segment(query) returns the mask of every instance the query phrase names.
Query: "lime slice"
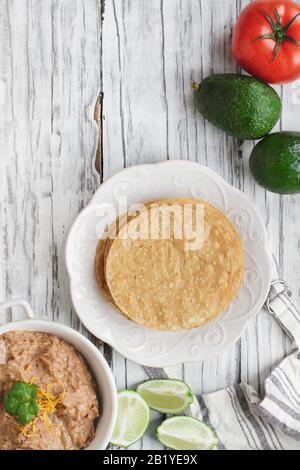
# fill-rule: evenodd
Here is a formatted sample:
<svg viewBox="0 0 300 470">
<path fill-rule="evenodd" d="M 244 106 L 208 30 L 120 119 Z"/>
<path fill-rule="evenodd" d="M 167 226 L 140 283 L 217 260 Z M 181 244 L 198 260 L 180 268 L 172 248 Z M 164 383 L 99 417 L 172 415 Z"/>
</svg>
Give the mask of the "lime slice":
<svg viewBox="0 0 300 470">
<path fill-rule="evenodd" d="M 179 416 L 177 417 L 173 417 L 166 420 L 158 427 L 157 432 L 158 440 L 166 447 L 176 450 L 212 450 L 218 445 L 218 439 L 214 431 L 204 423 L 192 417 Z"/>
<path fill-rule="evenodd" d="M 151 408 L 162 413 L 174 414 L 178 414 L 185 410 L 193 401 L 192 392 L 190 388 L 184 381 L 168 379 L 166 380 L 152 380 L 142 383 L 137 387 L 137 391 L 145 400 Z"/>
<path fill-rule="evenodd" d="M 118 393 L 118 408 L 117 419 L 111 441 L 113 445 L 121 447 L 128 447 L 134 443 L 142 437 L 148 427 L 150 419 L 150 411 L 149 407 L 143 398 L 136 392 L 128 390 L 125 390 Z"/>
</svg>

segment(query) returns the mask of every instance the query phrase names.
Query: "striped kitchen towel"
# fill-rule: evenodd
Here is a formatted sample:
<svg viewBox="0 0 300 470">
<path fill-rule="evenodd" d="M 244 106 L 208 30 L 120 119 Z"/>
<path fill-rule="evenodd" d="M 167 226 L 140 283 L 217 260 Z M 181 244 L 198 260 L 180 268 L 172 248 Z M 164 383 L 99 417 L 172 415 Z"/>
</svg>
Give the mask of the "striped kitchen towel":
<svg viewBox="0 0 300 470">
<path fill-rule="evenodd" d="M 190 411 L 192 415 L 205 422 L 216 430 L 219 440 L 219 449 L 228 450 L 300 450 L 300 313 L 291 301 L 289 289 L 281 282 L 276 282 L 271 290 L 267 305 L 268 310 L 279 322 L 284 329 L 294 341 L 295 352 L 281 363 L 271 374 L 266 381 L 265 386 L 266 393 L 264 399 L 261 399 L 255 390 L 247 384 L 241 384 L 213 393 L 196 397 Z M 159 370 L 154 373 L 158 379 Z M 164 370 L 160 370 L 163 375 Z"/>
</svg>

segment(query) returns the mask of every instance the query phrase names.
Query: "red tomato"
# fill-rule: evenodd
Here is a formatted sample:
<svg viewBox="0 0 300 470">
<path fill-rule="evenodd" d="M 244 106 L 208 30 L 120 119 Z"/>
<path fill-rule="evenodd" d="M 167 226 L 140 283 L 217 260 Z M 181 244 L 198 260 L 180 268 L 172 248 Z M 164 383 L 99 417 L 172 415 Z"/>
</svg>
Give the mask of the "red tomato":
<svg viewBox="0 0 300 470">
<path fill-rule="evenodd" d="M 300 5 L 288 0 L 256 0 L 249 4 L 242 12 L 234 28 L 232 49 L 235 58 L 242 68 L 252 75 L 257 77 L 269 83 L 285 83 L 293 81 L 300 77 Z"/>
</svg>

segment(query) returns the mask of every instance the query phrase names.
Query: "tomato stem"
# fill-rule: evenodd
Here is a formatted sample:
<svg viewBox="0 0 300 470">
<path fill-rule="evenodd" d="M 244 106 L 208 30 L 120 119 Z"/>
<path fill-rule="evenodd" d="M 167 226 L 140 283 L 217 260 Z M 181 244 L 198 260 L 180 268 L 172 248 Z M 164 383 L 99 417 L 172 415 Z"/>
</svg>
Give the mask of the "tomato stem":
<svg viewBox="0 0 300 470">
<path fill-rule="evenodd" d="M 289 21 L 284 28 L 282 24 L 280 15 L 278 10 L 274 8 L 276 18 L 276 22 L 268 12 L 262 12 L 266 18 L 272 29 L 272 33 L 266 34 L 258 37 L 253 41 L 268 39 L 273 39 L 276 43 L 274 50 L 272 61 L 275 60 L 280 49 L 281 44 L 286 40 L 291 42 L 299 47 L 300 43 L 294 38 L 287 34 L 291 26 L 294 22 L 300 15 L 300 13 L 298 13 Z"/>
<path fill-rule="evenodd" d="M 298 17 L 300 16 L 300 13 L 296 14 L 287 24 L 284 28 L 283 27 L 285 33 L 287 33 L 289 29 L 294 22 L 297 18 Z"/>
</svg>

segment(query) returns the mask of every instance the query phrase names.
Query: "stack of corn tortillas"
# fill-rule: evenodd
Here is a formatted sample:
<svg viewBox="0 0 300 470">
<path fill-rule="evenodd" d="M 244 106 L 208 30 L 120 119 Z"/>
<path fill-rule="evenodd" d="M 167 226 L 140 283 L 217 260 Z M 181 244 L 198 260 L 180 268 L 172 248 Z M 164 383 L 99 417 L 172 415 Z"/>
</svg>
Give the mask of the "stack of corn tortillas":
<svg viewBox="0 0 300 470">
<path fill-rule="evenodd" d="M 230 304 L 236 296 L 242 282 L 244 269 L 244 253 L 241 240 L 235 228 L 227 217 L 219 210 L 207 202 L 191 199 L 172 199 L 152 202 L 138 209 L 120 217 L 108 229 L 105 235 L 99 243 L 96 256 L 96 275 L 101 290 L 111 303 L 130 319 L 147 327 L 159 330 L 174 331 L 198 327 L 219 316 Z"/>
</svg>

